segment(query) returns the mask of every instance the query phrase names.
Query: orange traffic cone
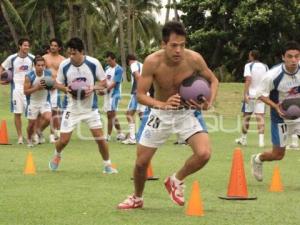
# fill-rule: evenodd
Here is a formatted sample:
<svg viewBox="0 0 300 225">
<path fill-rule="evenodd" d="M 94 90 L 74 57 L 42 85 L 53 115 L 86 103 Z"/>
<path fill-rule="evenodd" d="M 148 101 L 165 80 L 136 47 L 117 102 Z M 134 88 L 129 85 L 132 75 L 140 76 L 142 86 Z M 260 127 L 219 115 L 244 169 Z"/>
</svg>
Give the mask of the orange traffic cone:
<svg viewBox="0 0 300 225">
<path fill-rule="evenodd" d="M 26 175 L 35 175 L 36 173 L 35 165 L 34 165 L 32 153 L 30 151 L 27 156 L 26 163 L 24 171 L 25 176 Z"/>
<path fill-rule="evenodd" d="M 1 121 L 0 134 L 0 144 L 3 145 L 9 145 L 8 140 L 8 134 L 6 122 L 7 121 L 3 120 Z"/>
<path fill-rule="evenodd" d="M 186 209 L 186 215 L 191 216 L 204 216 L 204 213 L 202 201 L 200 191 L 199 183 L 198 181 L 194 181 L 192 188 L 192 190 L 190 198 L 188 202 L 188 205 Z"/>
<path fill-rule="evenodd" d="M 219 198 L 229 200 L 253 200 L 258 198 L 256 197 L 248 197 L 247 183 L 246 180 L 243 163 L 243 157 L 242 152 L 240 148 L 236 148 L 234 152 L 232 164 L 230 180 L 228 186 L 227 196 L 223 197 L 219 196 Z"/>
<path fill-rule="evenodd" d="M 158 180 L 159 178 L 158 177 L 154 177 L 154 175 L 151 163 L 150 161 L 148 168 L 147 169 L 147 180 Z"/>
<path fill-rule="evenodd" d="M 283 186 L 281 180 L 280 173 L 278 165 L 276 165 L 273 172 L 273 175 L 269 190 L 271 192 L 283 192 Z"/>
</svg>

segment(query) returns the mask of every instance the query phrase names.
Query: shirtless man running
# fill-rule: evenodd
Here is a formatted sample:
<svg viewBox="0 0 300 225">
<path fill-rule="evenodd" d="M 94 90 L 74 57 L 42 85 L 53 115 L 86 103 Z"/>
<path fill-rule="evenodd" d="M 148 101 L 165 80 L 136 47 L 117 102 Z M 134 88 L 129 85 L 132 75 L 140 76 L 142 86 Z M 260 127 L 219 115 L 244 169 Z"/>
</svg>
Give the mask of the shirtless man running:
<svg viewBox="0 0 300 225">
<path fill-rule="evenodd" d="M 207 131 L 201 113 L 201 109 L 205 110 L 211 107 L 215 99 L 218 85 L 218 81 L 212 71 L 208 68 L 206 63 L 200 54 L 191 50 L 185 49 L 186 37 L 186 31 L 182 24 L 178 22 L 172 21 L 165 24 L 162 30 L 162 49 L 148 56 L 144 62 L 144 67 L 138 84 L 137 95 L 138 102 L 151 108 L 148 118 L 144 118 L 140 128 L 142 130 L 137 138 L 138 143 L 137 148 L 137 157 L 134 170 L 134 193 L 118 205 L 118 209 L 134 209 L 143 207 L 143 200 L 142 196 L 145 184 L 147 168 L 158 147 L 162 145 L 172 133 L 176 133 L 189 144 L 193 152 L 191 156 L 187 159 L 182 168 L 170 176 L 165 179 L 165 186 L 167 191 L 173 202 L 180 206 L 184 206 L 183 184 L 184 180 L 187 176 L 196 172 L 206 165 L 211 155 L 211 147 Z M 209 81 L 211 86 L 211 98 L 202 104 L 199 104 L 192 100 L 188 101 L 188 107 L 182 106 L 180 97 L 178 91 L 180 85 L 184 79 L 196 72 Z M 155 92 L 153 98 L 147 95 L 152 83 L 153 83 Z"/>
<path fill-rule="evenodd" d="M 45 59 L 46 63 L 46 68 L 50 70 L 52 73 L 53 78 L 56 79 L 58 70 L 60 64 L 65 58 L 64 56 L 60 55 L 60 51 L 62 48 L 62 42 L 58 39 L 54 38 L 50 40 L 50 49 L 49 53 L 44 55 L 43 58 Z M 50 92 L 51 102 L 52 115 L 51 128 L 51 134 L 49 138 L 51 143 L 55 142 L 59 135 L 60 123 L 60 92 L 56 89 L 55 89 Z"/>
</svg>

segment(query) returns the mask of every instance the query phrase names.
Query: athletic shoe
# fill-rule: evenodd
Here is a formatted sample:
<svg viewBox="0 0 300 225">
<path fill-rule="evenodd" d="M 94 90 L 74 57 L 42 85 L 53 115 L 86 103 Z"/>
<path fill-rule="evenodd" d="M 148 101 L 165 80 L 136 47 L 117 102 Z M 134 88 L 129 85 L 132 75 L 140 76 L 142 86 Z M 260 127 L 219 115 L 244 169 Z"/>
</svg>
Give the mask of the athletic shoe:
<svg viewBox="0 0 300 225">
<path fill-rule="evenodd" d="M 164 180 L 165 187 L 168 192 L 171 199 L 174 203 L 180 206 L 183 206 L 184 204 L 184 186 L 182 181 L 182 183 L 178 183 L 171 178 L 173 177 L 167 177 L 165 181 Z"/>
<path fill-rule="evenodd" d="M 245 146 L 247 145 L 247 140 L 243 138 L 239 138 L 235 140 L 236 143 L 240 145 Z"/>
<path fill-rule="evenodd" d="M 177 141 L 172 144 L 176 145 L 187 145 L 186 141 Z"/>
<path fill-rule="evenodd" d="M 50 170 L 55 171 L 58 169 L 59 164 L 61 160 L 61 157 L 56 155 L 55 155 L 51 161 L 49 162 L 49 166 Z"/>
<path fill-rule="evenodd" d="M 104 166 L 103 173 L 106 174 L 114 174 L 118 173 L 118 170 L 114 168 L 110 165 L 106 166 Z"/>
<path fill-rule="evenodd" d="M 107 135 L 105 139 L 107 142 L 111 141 L 111 136 L 109 135 Z"/>
<path fill-rule="evenodd" d="M 123 203 L 118 204 L 117 208 L 120 209 L 124 210 L 133 209 L 142 208 L 143 206 L 143 198 L 137 197 L 133 195 L 129 196 L 127 196 L 129 197 L 122 202 Z"/>
<path fill-rule="evenodd" d="M 252 155 L 251 158 L 251 168 L 252 174 L 255 178 L 256 180 L 261 182 L 262 180 L 263 182 L 263 170 L 262 172 L 263 166 L 263 162 L 259 163 L 255 160 L 257 155 Z"/>
<path fill-rule="evenodd" d="M 127 138 L 126 140 L 122 141 L 122 144 L 129 145 L 135 145 L 136 144 L 136 140 L 131 138 Z"/>
<path fill-rule="evenodd" d="M 289 144 L 291 145 L 287 145 L 286 148 L 288 150 L 299 150 L 299 145 L 297 144 Z"/>
<path fill-rule="evenodd" d="M 24 144 L 23 141 L 23 137 L 19 137 L 18 140 L 18 142 L 16 143 L 20 144 Z"/>
<path fill-rule="evenodd" d="M 116 135 L 116 140 L 119 141 L 124 141 L 126 139 L 126 135 L 122 133 L 120 133 Z"/>
<path fill-rule="evenodd" d="M 37 134 L 35 134 L 32 136 L 33 144 L 38 145 L 39 143 L 39 138 Z"/>
<path fill-rule="evenodd" d="M 51 143 L 55 143 L 57 140 L 54 134 L 50 134 L 49 137 L 49 142 Z"/>
<path fill-rule="evenodd" d="M 31 140 L 28 140 L 27 143 L 27 147 L 31 148 L 35 146 L 34 145 Z"/>
</svg>

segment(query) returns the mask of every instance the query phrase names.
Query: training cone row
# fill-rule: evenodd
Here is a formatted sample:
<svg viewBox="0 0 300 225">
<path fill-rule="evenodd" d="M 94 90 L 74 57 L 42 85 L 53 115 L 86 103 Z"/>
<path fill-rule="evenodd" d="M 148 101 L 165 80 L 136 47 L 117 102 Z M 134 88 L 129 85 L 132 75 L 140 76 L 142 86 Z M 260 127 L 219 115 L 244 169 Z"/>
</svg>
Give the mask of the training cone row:
<svg viewBox="0 0 300 225">
<path fill-rule="evenodd" d="M 1 121 L 0 132 L 0 145 L 9 145 L 8 134 L 8 132 L 6 122 L 7 121 L 3 120 Z"/>
<path fill-rule="evenodd" d="M 254 200 L 258 198 L 256 197 L 249 197 L 248 194 L 247 184 L 244 169 L 243 157 L 242 152 L 240 148 L 236 148 L 233 155 L 232 165 L 230 178 L 228 186 L 227 195 L 225 196 L 219 196 L 219 198 L 227 200 Z"/>
<path fill-rule="evenodd" d="M 283 192 L 283 186 L 281 180 L 280 173 L 278 165 L 276 165 L 274 169 L 271 183 L 269 189 L 270 192 Z"/>
<path fill-rule="evenodd" d="M 36 170 L 35 165 L 33 159 L 32 153 L 30 151 L 27 156 L 26 162 L 24 170 L 24 174 L 27 175 L 34 175 L 36 174 Z"/>
<path fill-rule="evenodd" d="M 194 181 L 192 186 L 192 190 L 185 213 L 186 215 L 191 216 L 204 216 L 203 204 L 202 201 L 200 191 L 199 181 Z"/>
</svg>

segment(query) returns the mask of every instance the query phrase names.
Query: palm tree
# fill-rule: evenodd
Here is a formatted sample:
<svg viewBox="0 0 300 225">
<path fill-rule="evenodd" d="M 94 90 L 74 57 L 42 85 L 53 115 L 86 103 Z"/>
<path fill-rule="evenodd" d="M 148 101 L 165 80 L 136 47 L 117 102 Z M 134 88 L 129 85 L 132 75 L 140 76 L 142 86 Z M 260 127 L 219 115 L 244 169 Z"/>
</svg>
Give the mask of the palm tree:
<svg viewBox="0 0 300 225">
<path fill-rule="evenodd" d="M 25 36 L 27 36 L 27 31 L 23 21 L 22 20 L 17 10 L 16 9 L 9 0 L 1 0 L 0 3 L 1 10 L 4 18 L 9 27 L 11 35 L 12 35 L 15 45 L 18 46 L 18 41 L 20 37 L 20 35 Z"/>
</svg>

